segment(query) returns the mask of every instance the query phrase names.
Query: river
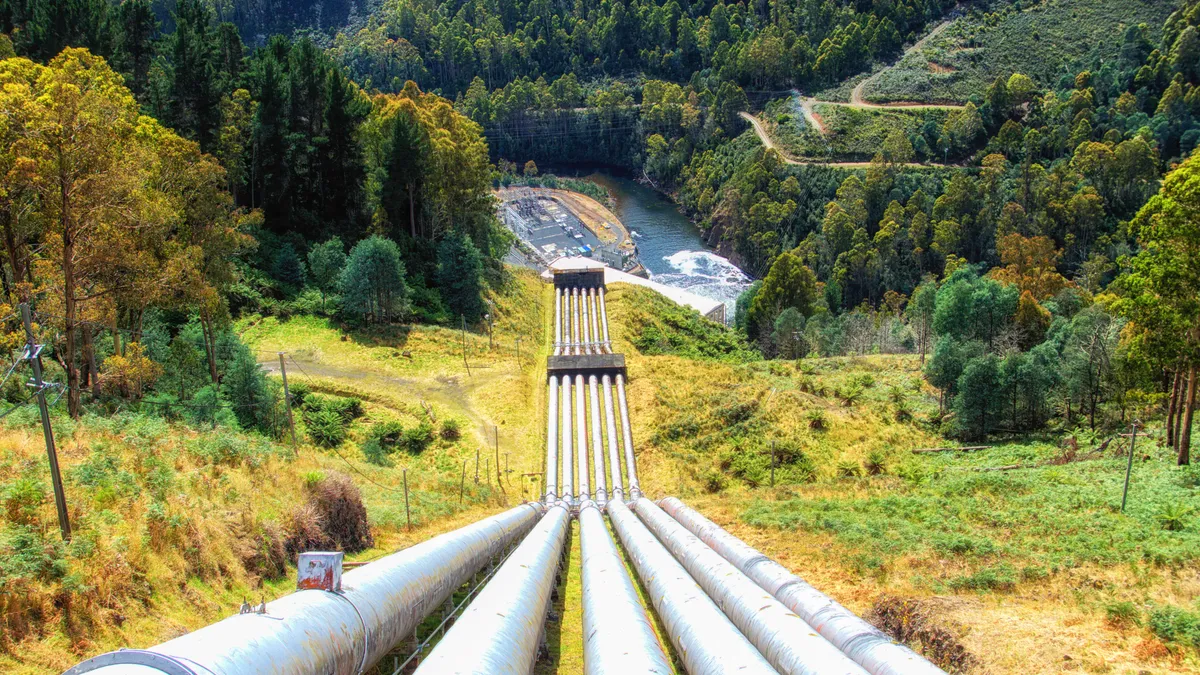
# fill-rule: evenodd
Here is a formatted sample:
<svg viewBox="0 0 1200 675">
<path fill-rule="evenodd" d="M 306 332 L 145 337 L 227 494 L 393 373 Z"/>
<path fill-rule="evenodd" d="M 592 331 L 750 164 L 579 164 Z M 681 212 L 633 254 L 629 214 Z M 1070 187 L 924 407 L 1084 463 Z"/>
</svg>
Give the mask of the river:
<svg viewBox="0 0 1200 675">
<path fill-rule="evenodd" d="M 721 301 L 727 305 L 726 316 L 732 321 L 736 299 L 751 283 L 749 277 L 729 261 L 715 253 L 705 245 L 697 228 L 670 201 L 654 190 L 633 180 L 602 170 L 589 169 L 575 172 L 576 177 L 587 179 L 608 189 L 615 202 L 614 213 L 628 229 L 639 234 L 633 238 L 638 247 L 640 260 L 654 281 L 687 290 L 701 296 Z"/>
</svg>

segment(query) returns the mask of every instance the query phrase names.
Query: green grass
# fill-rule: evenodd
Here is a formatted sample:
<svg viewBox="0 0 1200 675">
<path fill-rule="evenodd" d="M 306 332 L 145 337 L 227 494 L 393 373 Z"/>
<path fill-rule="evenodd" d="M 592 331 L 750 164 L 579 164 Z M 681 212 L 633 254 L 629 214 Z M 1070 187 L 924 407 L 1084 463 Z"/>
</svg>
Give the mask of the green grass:
<svg viewBox="0 0 1200 675">
<path fill-rule="evenodd" d="M 940 571 L 918 571 L 916 582 L 940 593 L 948 589 L 1007 590 L 1022 582 L 1033 582 L 1083 566 L 1108 567 L 1140 565 L 1163 569 L 1193 568 L 1200 557 L 1200 524 L 1189 518 L 1180 531 L 1164 529 L 1158 515 L 1172 504 L 1195 501 L 1197 489 L 1186 486 L 1185 471 L 1172 466 L 1166 453 L 1151 451 L 1151 460 L 1136 462 L 1129 506 L 1124 514 L 1119 511 L 1126 461 L 1115 452 L 1099 459 L 1008 471 L 979 472 L 978 468 L 1045 462 L 1059 454 L 1054 446 L 1034 443 L 1006 445 L 977 453 L 948 453 L 906 459 L 893 476 L 845 480 L 842 490 L 820 489 L 780 501 L 756 501 L 741 516 L 750 525 L 829 535 L 842 547 L 849 566 L 863 573 L 887 572 L 902 558 L 938 559 L 951 561 Z"/>
<path fill-rule="evenodd" d="M 1020 12 L 1006 3 L 992 3 L 993 12 L 976 11 L 963 18 L 874 79 L 864 89 L 864 99 L 875 102 L 965 102 L 971 95 L 982 94 L 996 77 L 1022 71 L 1045 88 L 1060 86 L 1060 79 L 1101 60 L 1113 60 L 1119 51 L 1126 28 L 1144 22 L 1151 27 L 1151 41 L 1156 43 L 1164 20 L 1178 4 L 1173 0 L 1043 0 Z"/>
</svg>

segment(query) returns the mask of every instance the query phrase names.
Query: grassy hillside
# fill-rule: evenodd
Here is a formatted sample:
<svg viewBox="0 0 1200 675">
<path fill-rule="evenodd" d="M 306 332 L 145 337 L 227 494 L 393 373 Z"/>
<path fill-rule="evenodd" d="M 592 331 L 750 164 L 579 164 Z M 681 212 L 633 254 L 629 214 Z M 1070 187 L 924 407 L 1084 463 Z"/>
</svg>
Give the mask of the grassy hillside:
<svg viewBox="0 0 1200 675">
<path fill-rule="evenodd" d="M 969 96 L 983 92 L 997 76 L 1008 76 L 1015 71 L 1027 74 L 1042 86 L 1057 86 L 1059 78 L 1100 60 L 1111 60 L 1118 55 L 1126 28 L 1145 22 L 1151 29 L 1151 40 L 1156 42 L 1164 20 L 1178 4 L 1173 0 L 1045 0 L 1022 3 L 1030 8 L 1018 11 L 1009 3 L 991 2 L 989 11 L 975 10 L 871 80 L 864 89 L 864 99 L 875 102 L 965 102 Z"/>
<path fill-rule="evenodd" d="M 932 123 L 940 129 L 950 111 L 943 109 L 923 109 L 901 110 L 865 109 L 818 103 L 812 108 L 825 128 L 824 134 L 807 123 L 800 110 L 791 107 L 789 100 L 782 105 L 768 106 L 765 117 L 771 138 L 792 157 L 827 158 L 870 160 L 882 147 L 890 132 L 898 129 L 908 136 L 920 133 L 925 124 Z"/>
<path fill-rule="evenodd" d="M 119 647 L 152 645 L 235 613 L 244 598 L 272 600 L 294 588 L 291 542 L 313 534 L 311 513 L 305 510 L 331 481 L 360 490 L 374 544 L 350 559 L 368 560 L 466 524 L 539 491 L 539 481 L 524 479 L 522 472 L 541 472 L 541 422 L 527 412 L 540 406 L 534 385 L 544 368 L 542 321 L 543 284 L 528 272 L 518 272 L 511 288 L 492 297 L 496 316 L 491 352 L 486 335 L 466 335 L 470 377 L 462 363 L 463 334 L 445 329 L 418 327 L 392 333 L 347 333 L 316 318 L 243 320 L 243 335 L 267 366 L 278 368 L 275 350 L 288 351 L 289 384 L 318 396 L 360 397 L 364 413 L 350 425 L 347 440 L 328 450 L 311 444 L 303 412 L 296 413 L 299 448 L 220 426 L 194 428 L 136 409 L 108 417 L 86 416 L 77 424 L 56 409 L 55 428 L 75 533 L 69 546 L 60 542 L 35 407 L 20 409 L 0 426 L 0 628 L 0 672 L 58 673 L 83 658 Z M 417 434 L 429 432 L 420 452 L 399 449 L 387 457 L 386 466 L 367 461 L 362 446 L 385 423 Z M 496 430 L 510 469 L 497 488 L 494 442 Z M 407 470 L 413 528 L 407 530 L 402 471 Z M 458 493 L 465 463 L 467 467 L 462 505 Z M 524 337 L 519 365 L 514 339 Z M 478 486 L 474 481 L 477 450 L 480 458 Z"/>
<path fill-rule="evenodd" d="M 686 357 L 638 350 L 642 321 L 658 307 L 645 290 L 615 286 L 608 297 L 617 350 L 626 352 L 631 376 L 630 397 L 642 482 L 653 498 L 675 494 L 782 562 L 843 603 L 888 628 L 916 627 L 917 643 L 947 667 L 974 673 L 1158 673 L 1199 671 L 1200 526 L 1189 505 L 1196 500 L 1200 471 L 1176 468 L 1154 438 L 1139 440 L 1128 509 L 1119 511 L 1128 441 L 1096 439 L 1079 431 L 1071 441 L 1060 437 L 999 439 L 995 447 L 981 452 L 913 454 L 912 449 L 952 445 L 927 429 L 925 421 L 938 413 L 935 394 L 922 383 L 918 357 L 901 355 L 803 360 L 797 363 Z M 674 336 L 679 354 L 698 349 L 685 329 Z M 771 441 L 778 457 L 774 488 L 770 486 Z"/>
</svg>

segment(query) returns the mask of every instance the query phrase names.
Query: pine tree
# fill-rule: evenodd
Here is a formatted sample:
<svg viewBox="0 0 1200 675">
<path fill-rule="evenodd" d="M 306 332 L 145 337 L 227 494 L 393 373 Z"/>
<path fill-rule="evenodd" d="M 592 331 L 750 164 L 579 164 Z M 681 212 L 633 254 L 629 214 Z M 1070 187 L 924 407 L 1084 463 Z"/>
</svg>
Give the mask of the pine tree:
<svg viewBox="0 0 1200 675">
<path fill-rule="evenodd" d="M 212 26 L 213 18 L 211 12 L 201 0 L 180 0 L 174 15 L 176 27 L 171 39 L 169 49 L 172 65 L 170 117 L 173 126 L 184 135 L 197 141 L 205 152 L 211 152 L 217 139 L 220 120 L 220 95 L 216 81 L 218 57 Z"/>
<path fill-rule="evenodd" d="M 351 252 L 341 276 L 340 287 L 346 313 L 363 320 L 385 322 L 402 315 L 408 310 L 408 289 L 405 283 L 405 271 L 397 245 L 391 240 L 378 236 L 372 236 L 358 243 Z"/>
<path fill-rule="evenodd" d="M 382 196 L 384 208 L 393 227 L 407 221 L 410 235 L 415 239 L 418 235 L 417 205 L 422 187 L 422 180 L 429 150 L 429 142 L 419 122 L 407 111 L 398 112 L 393 120 L 391 141 L 386 164 L 387 177 L 384 183 Z"/>
<path fill-rule="evenodd" d="M 482 282 L 481 278 L 483 266 L 480 252 L 471 240 L 459 232 L 451 232 L 441 243 L 438 250 L 438 266 L 437 281 L 443 299 L 453 315 L 464 317 L 467 323 L 473 324 L 479 321 L 483 313 Z"/>
<path fill-rule="evenodd" d="M 146 91 L 148 85 L 150 66 L 155 53 L 154 41 L 157 37 L 160 27 L 149 0 L 126 0 L 118 6 L 116 19 L 118 28 L 116 54 L 114 60 L 118 65 L 133 93 L 140 99 Z"/>
<path fill-rule="evenodd" d="M 370 111 L 370 102 L 363 97 L 357 87 L 346 78 L 338 67 L 330 68 L 327 80 L 324 115 L 325 139 L 320 164 L 320 182 L 324 190 L 324 209 L 326 226 L 337 232 L 351 231 L 360 220 L 362 213 L 362 189 L 364 169 L 361 147 L 357 139 L 358 130 Z"/>
</svg>

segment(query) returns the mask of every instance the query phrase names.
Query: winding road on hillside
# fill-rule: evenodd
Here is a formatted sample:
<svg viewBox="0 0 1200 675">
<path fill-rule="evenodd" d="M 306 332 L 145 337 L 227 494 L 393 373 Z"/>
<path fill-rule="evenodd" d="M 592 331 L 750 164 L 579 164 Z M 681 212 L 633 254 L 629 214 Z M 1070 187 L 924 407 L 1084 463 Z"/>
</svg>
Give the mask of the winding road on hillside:
<svg viewBox="0 0 1200 675">
<path fill-rule="evenodd" d="M 792 96 L 798 100 L 800 109 L 807 123 L 819 131 L 823 137 L 827 131 L 820 117 L 814 110 L 815 104 L 847 107 L 866 110 L 871 109 L 943 109 L 950 110 L 961 109 L 963 105 L 951 104 L 893 103 L 870 103 L 863 98 L 864 87 L 887 69 L 883 69 L 863 80 L 852 90 L 850 102 L 825 101 L 805 96 L 795 89 L 791 89 Z M 798 165 L 818 164 L 848 168 L 865 168 L 870 166 L 871 162 L 855 161 L 841 162 L 793 158 L 773 141 L 762 121 L 748 112 L 739 112 L 740 116 L 751 124 L 756 134 L 766 148 L 776 150 L 787 164 Z M 954 22 L 954 18 L 942 22 L 904 52 L 901 59 L 913 52 L 922 48 L 927 41 L 939 34 Z M 951 167 L 956 165 L 936 163 L 923 164 L 910 162 L 902 165 L 909 168 L 928 168 Z"/>
<path fill-rule="evenodd" d="M 747 112 L 740 112 L 740 116 L 751 124 L 756 134 L 765 147 L 776 151 L 787 165 L 822 165 L 846 168 L 867 168 L 871 166 L 871 161 L 830 161 L 811 159 L 796 159 L 775 144 L 760 120 Z M 931 163 L 925 164 L 911 162 L 900 165 L 907 168 L 922 169 L 927 169 L 951 167 L 955 165 Z"/>
</svg>

